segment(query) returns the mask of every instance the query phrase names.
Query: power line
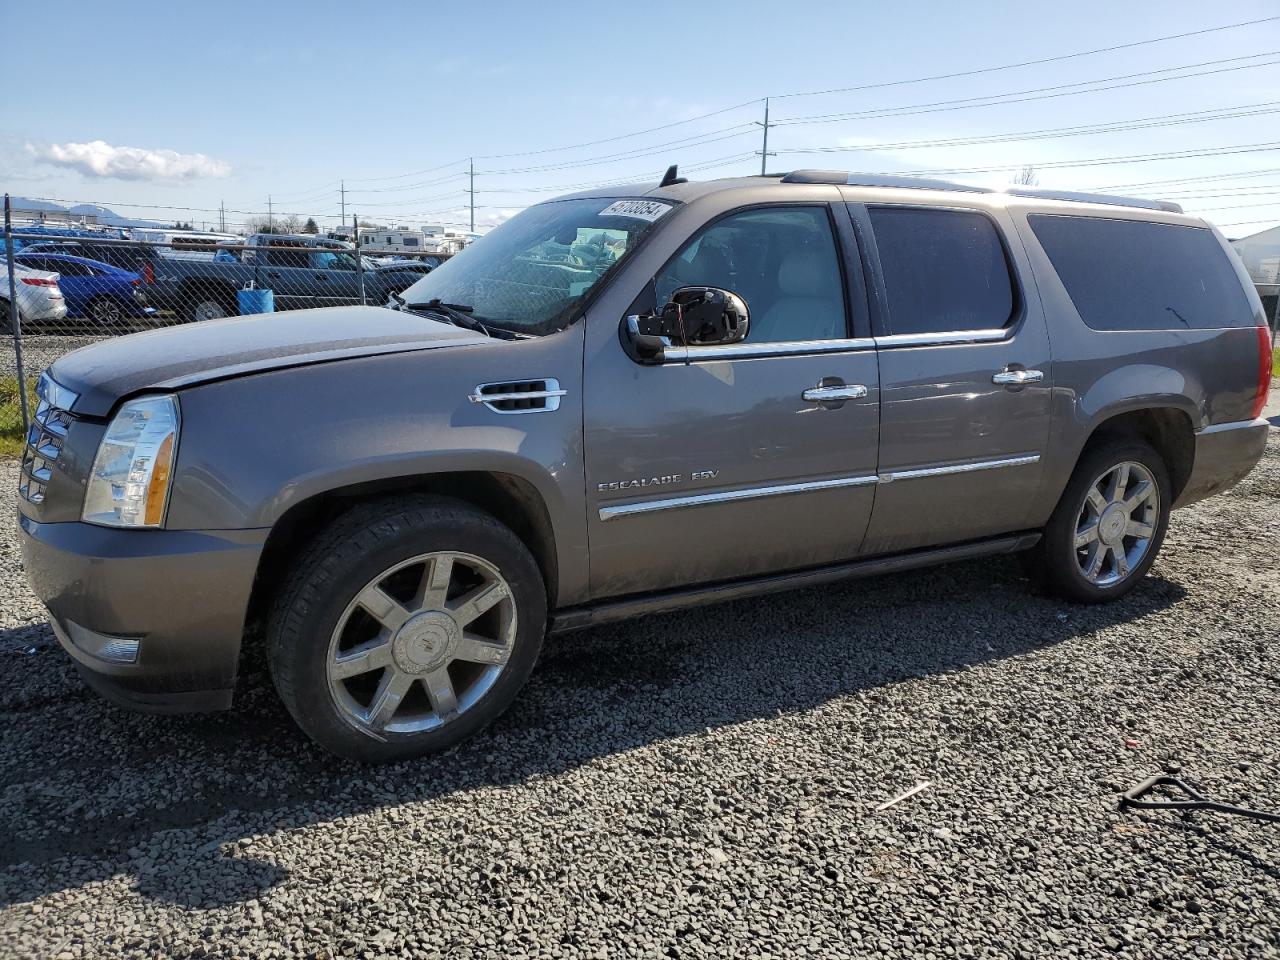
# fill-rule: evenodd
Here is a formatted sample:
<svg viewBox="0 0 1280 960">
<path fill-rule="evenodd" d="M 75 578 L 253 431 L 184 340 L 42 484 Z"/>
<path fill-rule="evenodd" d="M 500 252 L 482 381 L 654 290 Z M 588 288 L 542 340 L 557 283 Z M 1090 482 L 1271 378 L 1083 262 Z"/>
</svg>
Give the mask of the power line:
<svg viewBox="0 0 1280 960">
<path fill-rule="evenodd" d="M 1120 89 L 1280 64 L 1280 60 L 1242 65 L 1239 61 L 1278 55 L 1280 49 L 1267 52 L 1209 61 L 1080 82 L 974 97 L 938 101 L 838 114 L 814 115 L 773 121 L 776 126 L 784 126 L 915 115 L 1027 102 Z M 1236 66 L 1169 77 L 1158 77 L 1154 75 L 1235 62 Z M 1129 83 L 1110 83 L 1115 80 L 1127 80 L 1136 77 L 1149 77 L 1153 78 Z M 1106 83 L 1107 85 L 1084 90 L 1068 89 Z"/>
<path fill-rule="evenodd" d="M 1280 16 L 1272 16 L 1183 32 L 1036 59 L 998 65 L 951 73 L 931 75 L 838 88 L 773 95 L 773 99 L 795 98 L 879 89 L 973 76 L 1069 60 L 1241 28 L 1280 20 Z M 764 98 L 758 97 L 691 117 L 631 132 L 598 139 L 531 150 L 489 155 L 476 155 L 475 159 L 486 160 L 508 159 L 575 150 L 624 140 L 700 121 L 759 104 Z M 379 178 L 364 178 L 350 182 L 374 182 L 407 178 L 466 163 L 466 157 L 445 164 L 411 173 Z"/>
<path fill-rule="evenodd" d="M 1104 190 L 1123 189 L 1168 184 L 1180 184 L 1198 182 L 1245 178 L 1280 173 L 1280 166 L 1255 170 L 1202 176 L 1154 180 L 1123 184 L 1111 184 L 1098 188 Z"/>
<path fill-rule="evenodd" d="M 1221 156 L 1255 152 L 1266 152 L 1280 149 L 1280 140 L 1246 144 L 1236 144 L 1220 147 L 1141 154 L 1102 157 L 1074 160 L 1043 162 L 1035 165 L 1038 170 L 1076 167 L 1103 166 L 1173 159 L 1185 159 L 1210 156 Z M 909 171 L 895 171 L 888 175 L 916 176 L 973 173 L 988 173 L 1022 169 L 1024 162 L 990 167 L 964 167 L 921 169 Z"/>
<path fill-rule="evenodd" d="M 1219 227 L 1234 227 L 1261 224 L 1268 224 L 1277 225 L 1277 218 L 1271 218 L 1269 219 L 1244 221 L 1228 223 L 1221 223 L 1215 224 Z"/>
<path fill-rule="evenodd" d="M 348 189 L 347 192 L 354 194 L 400 192 L 441 184 L 453 180 L 461 179 L 467 176 L 466 170 L 446 176 L 395 187 L 366 188 Z"/>
<path fill-rule="evenodd" d="M 483 171 L 485 175 L 506 175 L 543 172 L 592 166 L 664 153 L 675 147 L 692 148 L 732 139 L 754 133 L 754 124 L 744 124 L 674 141 L 635 148 L 634 150 L 575 161 L 568 161 L 538 166 Z M 732 133 L 726 131 L 738 130 Z"/>
<path fill-rule="evenodd" d="M 797 92 L 775 95 L 774 99 L 805 97 L 879 89 L 980 75 L 1063 61 L 1263 24 L 1280 20 L 1280 15 L 1237 22 L 1047 57 L 943 74 L 938 74 L 821 90 Z M 755 98 L 692 117 L 622 134 L 582 142 L 532 150 L 489 155 L 477 155 L 476 159 L 491 160 L 543 155 L 548 153 L 563 152 L 616 142 L 696 122 L 761 103 L 763 98 Z M 403 174 L 364 178 L 347 178 L 352 183 L 386 182 L 405 179 L 457 166 L 467 161 L 465 157 L 443 164 Z M 1017 94 L 994 94 L 987 97 L 969 99 L 982 100 L 1013 96 Z M 809 118 L 792 118 L 791 123 L 810 122 Z M 827 118 L 814 118 L 811 122 L 827 122 Z M 1085 81 L 1077 86 L 1106 81 Z M 851 119 L 866 118 L 861 115 L 848 115 Z M 424 183 L 406 189 L 429 185 Z M 466 176 L 465 171 L 454 176 Z M 891 108 L 899 112 L 905 108 Z M 398 188 L 385 188 L 389 192 Z"/>
<path fill-rule="evenodd" d="M 816 147 L 780 148 L 779 153 L 800 153 L 873 152 L 889 150 L 923 149 L 1049 139 L 1129 131 L 1256 116 L 1280 112 L 1280 100 L 1261 103 L 1170 114 L 1154 117 L 1113 122 L 954 138 Z"/>
<path fill-rule="evenodd" d="M 348 182 L 383 182 L 391 180 L 405 179 L 411 177 L 434 172 L 466 162 L 467 158 L 461 158 L 461 159 L 425 169 L 403 174 L 380 177 L 360 178 L 347 178 Z"/>
<path fill-rule="evenodd" d="M 825 95 L 839 93 L 855 92 L 979 75 L 1068 60 L 1158 43 L 1261 24 L 1280 20 L 1280 16 L 1268 17 L 1186 32 L 1044 58 L 950 73 L 831 89 L 776 95 L 774 99 Z"/>
<path fill-rule="evenodd" d="M 757 104 L 761 101 L 757 98 L 727 107 L 722 108 L 687 119 L 672 122 L 630 133 L 574 144 L 528 151 L 494 155 L 478 155 L 475 159 L 486 160 L 505 159 L 532 156 L 555 152 L 561 152 L 620 141 L 699 121 Z"/>
<path fill-rule="evenodd" d="M 1276 206 L 1280 206 L 1280 201 L 1268 201 L 1246 204 L 1221 206 L 1217 207 L 1201 207 L 1190 205 L 1201 212 L 1211 212 L 1227 210 L 1246 209 L 1253 209 L 1261 207 Z"/>
</svg>

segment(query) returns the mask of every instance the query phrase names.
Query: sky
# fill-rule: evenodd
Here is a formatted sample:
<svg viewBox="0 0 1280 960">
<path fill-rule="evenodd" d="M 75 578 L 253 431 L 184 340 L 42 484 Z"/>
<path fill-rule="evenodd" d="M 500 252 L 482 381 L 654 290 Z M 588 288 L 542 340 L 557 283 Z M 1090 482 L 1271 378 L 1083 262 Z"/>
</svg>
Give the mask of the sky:
<svg viewBox="0 0 1280 960">
<path fill-rule="evenodd" d="M 765 97 L 769 98 L 769 171 L 809 168 L 934 175 L 980 185 L 1005 185 L 1026 164 L 1042 186 L 1169 198 L 1240 237 L 1280 222 L 1280 10 L 1274 0 L 1242 0 L 1220 6 L 1201 2 L 911 3 L 647 2 L 643 4 L 328 2 L 218 0 L 217 4 L 58 1 L 59 31 L 6 49 L 7 95 L 0 102 L 0 188 L 15 195 L 102 204 L 129 216 L 217 225 L 221 204 L 231 226 L 272 210 L 335 225 L 342 214 L 391 225 L 469 224 L 472 163 L 476 222 L 480 230 L 556 193 L 607 182 L 652 181 L 672 162 L 696 179 L 759 173 Z M 0 0 L 0 11 L 11 24 L 31 5 Z M 64 55 L 52 36 L 76 38 Z"/>
</svg>

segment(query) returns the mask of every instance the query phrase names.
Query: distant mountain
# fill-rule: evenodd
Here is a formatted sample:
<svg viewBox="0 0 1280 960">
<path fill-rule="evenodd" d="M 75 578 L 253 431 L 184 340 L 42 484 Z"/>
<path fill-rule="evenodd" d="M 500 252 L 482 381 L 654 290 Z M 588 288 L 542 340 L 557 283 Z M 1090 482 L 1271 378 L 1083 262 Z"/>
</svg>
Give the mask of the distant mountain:
<svg viewBox="0 0 1280 960">
<path fill-rule="evenodd" d="M 169 223 L 127 217 L 119 215 L 109 208 L 94 204 L 77 204 L 69 208 L 52 202 L 21 197 L 13 197 L 11 201 L 13 208 L 18 209 L 65 213 L 74 216 L 95 216 L 100 224 L 117 227 L 168 227 Z"/>
</svg>

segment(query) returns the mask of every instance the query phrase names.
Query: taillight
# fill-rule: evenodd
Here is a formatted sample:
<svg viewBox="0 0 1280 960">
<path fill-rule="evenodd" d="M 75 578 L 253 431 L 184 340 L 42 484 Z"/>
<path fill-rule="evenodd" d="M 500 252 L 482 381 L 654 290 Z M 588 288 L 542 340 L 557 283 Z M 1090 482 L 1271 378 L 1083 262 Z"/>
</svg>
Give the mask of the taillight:
<svg viewBox="0 0 1280 960">
<path fill-rule="evenodd" d="M 154 283 L 154 273 L 150 263 L 144 261 L 142 265 L 142 276 L 145 283 L 150 284 Z"/>
<path fill-rule="evenodd" d="M 1272 376 L 1273 353 L 1271 333 L 1268 327 L 1264 325 L 1256 327 L 1258 337 L 1259 357 L 1258 379 L 1254 403 L 1251 418 L 1255 419 L 1261 416 L 1263 410 L 1267 403 Z"/>
<path fill-rule="evenodd" d="M 20 281 L 26 285 L 49 287 L 56 287 L 58 282 L 54 279 L 30 277 L 23 277 Z"/>
<path fill-rule="evenodd" d="M 138 278 L 134 278 L 131 282 L 132 287 L 137 287 L 141 285 L 141 280 Z"/>
</svg>

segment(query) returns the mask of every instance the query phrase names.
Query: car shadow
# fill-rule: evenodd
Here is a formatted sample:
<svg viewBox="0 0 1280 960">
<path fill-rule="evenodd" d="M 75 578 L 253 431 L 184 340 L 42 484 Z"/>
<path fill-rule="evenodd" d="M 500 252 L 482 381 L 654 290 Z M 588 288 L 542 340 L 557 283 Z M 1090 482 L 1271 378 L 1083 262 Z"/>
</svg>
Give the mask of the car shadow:
<svg viewBox="0 0 1280 960">
<path fill-rule="evenodd" d="M 1103 606 L 1074 606 L 1035 593 L 1014 558 L 995 558 L 633 620 L 549 639 L 530 683 L 512 708 L 488 730 L 442 756 L 375 769 L 334 759 L 303 738 L 276 698 L 259 657 L 250 656 L 232 711 L 202 716 L 146 716 L 117 709 L 85 691 L 66 657 L 42 624 L 0 632 L 0 656 L 27 660 L 0 672 L 0 796 L 0 904 L 18 902 L 119 874 L 132 875 L 142 896 L 192 907 L 220 906 L 252 899 L 289 876 L 286 868 L 242 855 L 239 840 L 484 787 L 503 786 L 570 770 L 602 757 L 687 736 L 708 736 L 729 725 L 810 709 L 858 691 L 944 674 L 1027 653 L 1160 611 L 1184 597 L 1181 586 L 1153 575 L 1122 601 Z"/>
</svg>

